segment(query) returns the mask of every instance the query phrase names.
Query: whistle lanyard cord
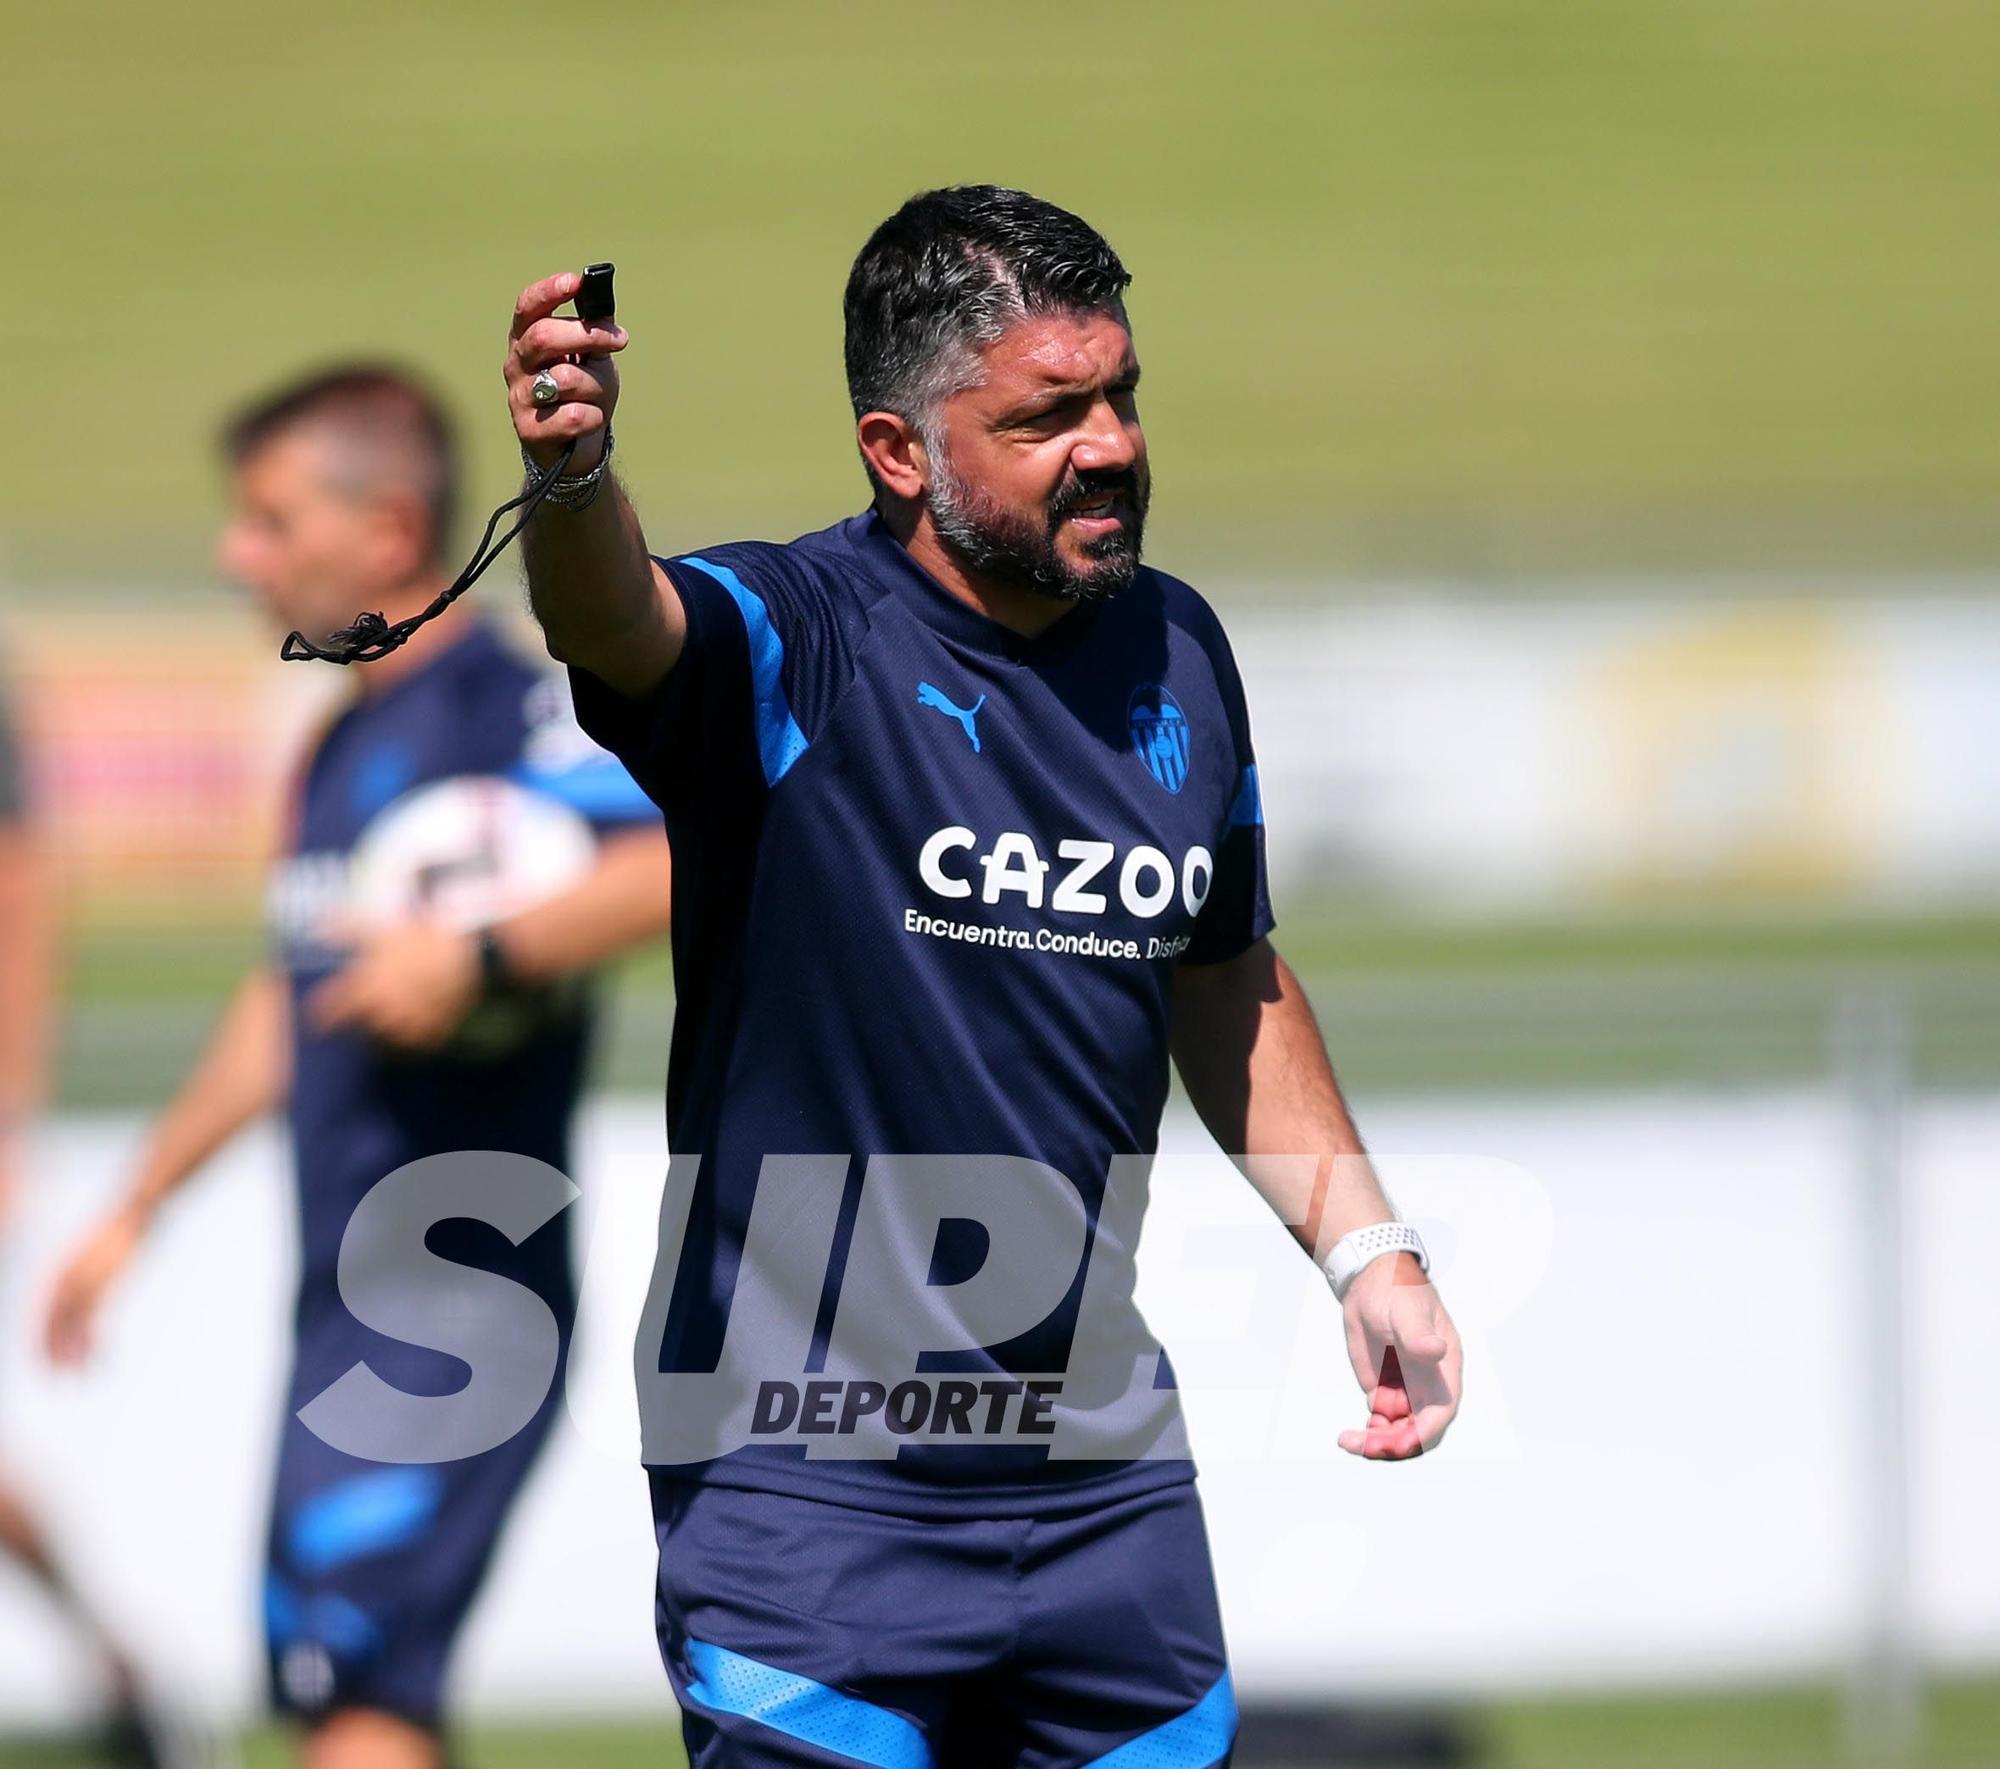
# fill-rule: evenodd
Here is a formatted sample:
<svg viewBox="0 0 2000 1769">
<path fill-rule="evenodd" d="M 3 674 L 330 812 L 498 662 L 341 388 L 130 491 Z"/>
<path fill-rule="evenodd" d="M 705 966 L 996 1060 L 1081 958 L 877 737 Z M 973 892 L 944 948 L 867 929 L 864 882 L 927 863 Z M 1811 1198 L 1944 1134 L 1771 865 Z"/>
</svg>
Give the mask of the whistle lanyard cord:
<svg viewBox="0 0 2000 1769">
<path fill-rule="evenodd" d="M 402 646 L 416 631 L 443 613 L 470 588 L 521 532 L 554 483 L 563 476 L 575 454 L 579 438 L 567 441 L 559 457 L 518 495 L 492 511 L 474 554 L 452 583 L 418 614 L 392 624 L 379 612 L 362 612 L 351 624 L 328 635 L 319 645 L 295 630 L 285 639 L 280 655 L 284 661 L 318 660 L 343 665 L 376 661 Z M 494 532 L 507 513 L 519 509 L 520 517 L 495 543 Z"/>
</svg>

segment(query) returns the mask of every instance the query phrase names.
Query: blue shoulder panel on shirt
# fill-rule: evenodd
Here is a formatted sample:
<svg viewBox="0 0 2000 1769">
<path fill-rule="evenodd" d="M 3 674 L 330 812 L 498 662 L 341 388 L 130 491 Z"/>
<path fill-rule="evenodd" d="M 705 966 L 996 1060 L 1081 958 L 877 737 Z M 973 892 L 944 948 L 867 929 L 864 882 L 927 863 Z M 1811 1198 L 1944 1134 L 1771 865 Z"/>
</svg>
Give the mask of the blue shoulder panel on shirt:
<svg viewBox="0 0 2000 1769">
<path fill-rule="evenodd" d="M 715 579 L 732 597 L 745 624 L 749 647 L 758 749 L 767 785 L 774 786 L 808 748 L 806 738 L 791 714 L 783 684 L 784 644 L 762 599 L 729 568 L 692 556 L 681 561 Z"/>
<path fill-rule="evenodd" d="M 410 788 L 416 777 L 416 757 L 406 744 L 392 739 L 378 744 L 366 754 L 353 773 L 350 789 L 353 813 L 367 819 L 382 810 Z"/>
<path fill-rule="evenodd" d="M 1253 763 L 1243 769 L 1238 789 L 1231 806 L 1229 821 L 1231 827 L 1247 825 L 1255 826 L 1263 824 L 1263 816 L 1257 766 Z"/>
</svg>

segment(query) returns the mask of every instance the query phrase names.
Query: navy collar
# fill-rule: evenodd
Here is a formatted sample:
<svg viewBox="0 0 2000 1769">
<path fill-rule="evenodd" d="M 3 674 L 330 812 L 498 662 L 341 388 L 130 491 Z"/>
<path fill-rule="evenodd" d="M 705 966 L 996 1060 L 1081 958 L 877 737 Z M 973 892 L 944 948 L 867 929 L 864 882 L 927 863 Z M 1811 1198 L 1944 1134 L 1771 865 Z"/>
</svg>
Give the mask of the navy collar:
<svg viewBox="0 0 2000 1769">
<path fill-rule="evenodd" d="M 899 597 L 924 624 L 949 639 L 973 649 L 1021 662 L 1051 661 L 1073 652 L 1093 630 L 1106 603 L 1078 602 L 1039 634 L 1022 634 L 987 615 L 946 588 L 897 539 L 878 511 L 872 508 L 843 523 L 853 547 L 891 582 Z"/>
</svg>

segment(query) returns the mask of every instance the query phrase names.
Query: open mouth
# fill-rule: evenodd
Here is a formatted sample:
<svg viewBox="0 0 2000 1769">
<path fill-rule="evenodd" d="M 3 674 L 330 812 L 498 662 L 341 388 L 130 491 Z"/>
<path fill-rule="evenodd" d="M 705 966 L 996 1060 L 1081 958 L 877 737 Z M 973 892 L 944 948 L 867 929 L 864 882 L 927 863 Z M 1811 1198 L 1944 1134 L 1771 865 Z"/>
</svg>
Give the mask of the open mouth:
<svg viewBox="0 0 2000 1769">
<path fill-rule="evenodd" d="M 1102 530 L 1120 526 L 1122 522 L 1123 501 L 1117 492 L 1107 490 L 1078 501 L 1067 513 L 1066 519 L 1087 529 Z"/>
</svg>

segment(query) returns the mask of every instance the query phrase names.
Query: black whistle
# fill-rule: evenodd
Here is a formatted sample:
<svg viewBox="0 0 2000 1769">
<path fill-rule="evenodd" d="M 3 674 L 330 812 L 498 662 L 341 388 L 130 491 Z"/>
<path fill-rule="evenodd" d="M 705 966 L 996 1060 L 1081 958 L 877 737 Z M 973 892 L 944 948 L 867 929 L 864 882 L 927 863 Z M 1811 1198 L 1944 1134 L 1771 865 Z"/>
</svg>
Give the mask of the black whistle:
<svg viewBox="0 0 2000 1769">
<path fill-rule="evenodd" d="M 584 269 L 574 303 L 578 318 L 594 326 L 607 326 L 612 323 L 615 312 L 614 283 L 615 267 L 610 261 L 590 264 Z"/>
</svg>

